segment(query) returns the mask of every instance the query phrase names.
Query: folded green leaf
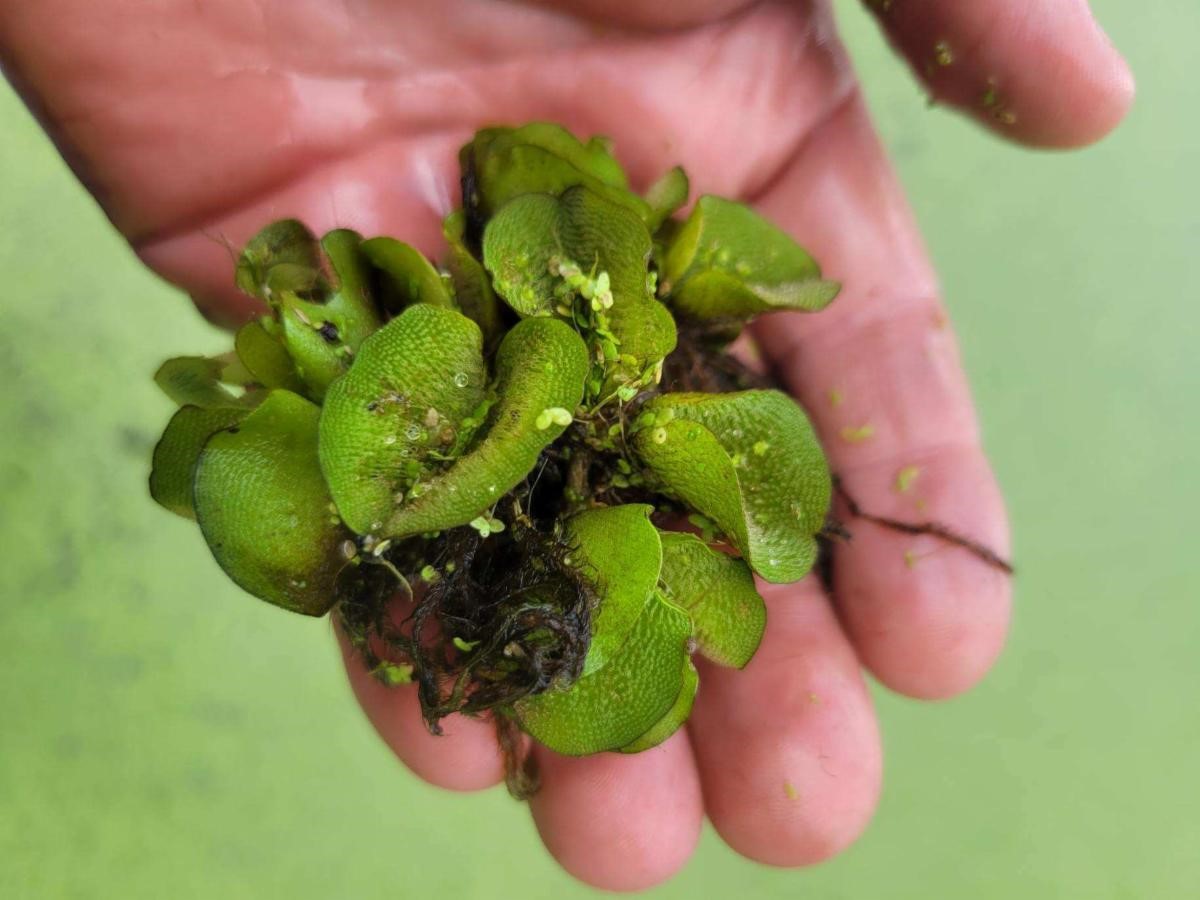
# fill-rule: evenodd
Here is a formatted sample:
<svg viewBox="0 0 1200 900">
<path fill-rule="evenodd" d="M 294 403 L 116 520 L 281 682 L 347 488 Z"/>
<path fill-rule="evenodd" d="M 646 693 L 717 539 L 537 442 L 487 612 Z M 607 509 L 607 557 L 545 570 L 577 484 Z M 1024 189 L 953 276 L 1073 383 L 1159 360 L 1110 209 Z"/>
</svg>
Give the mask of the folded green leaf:
<svg viewBox="0 0 1200 900">
<path fill-rule="evenodd" d="M 620 748 L 620 752 L 632 754 L 653 748 L 667 740 L 685 723 L 690 716 L 699 685 L 698 673 L 690 657 L 684 659 L 681 690 L 674 704 L 662 718 L 644 734 L 632 742 Z"/>
<path fill-rule="evenodd" d="M 598 669 L 610 661 L 627 640 L 632 629 L 657 588 L 663 556 L 659 533 L 649 520 L 653 507 L 641 504 L 592 509 L 581 513 L 568 520 L 565 538 L 573 546 L 572 561 L 588 579 L 593 581 L 602 600 L 593 618 L 591 641 L 583 670 L 585 675 Z"/>
<path fill-rule="evenodd" d="M 234 425 L 250 413 L 250 408 L 239 406 L 221 406 L 206 408 L 193 405 L 185 405 L 175 412 L 154 450 L 149 486 L 152 498 L 165 508 L 185 518 L 194 519 L 193 479 L 196 463 L 205 444 L 214 433 Z"/>
<path fill-rule="evenodd" d="M 555 288 L 562 282 L 551 266 L 551 261 L 569 258 L 570 252 L 562 246 L 560 223 L 567 215 L 559 198 L 545 193 L 523 195 L 509 203 L 488 224 L 483 237 L 483 263 L 493 277 L 495 289 L 510 307 L 521 316 L 552 315 L 560 300 Z"/>
<path fill-rule="evenodd" d="M 477 323 L 483 333 L 485 350 L 490 354 L 503 335 L 504 325 L 500 303 L 493 289 L 490 276 L 465 243 L 465 216 L 461 210 L 456 210 L 443 221 L 443 233 L 449 248 L 446 266 L 451 278 L 455 301 L 461 312 Z"/>
<path fill-rule="evenodd" d="M 728 394 L 666 393 L 645 404 L 645 415 L 654 421 L 633 435 L 634 448 L 663 492 L 680 500 L 716 523 L 755 571 L 769 581 L 779 583 L 797 581 L 809 571 L 817 555 L 816 534 L 823 526 L 830 502 L 831 479 L 821 447 L 805 414 L 792 399 L 777 391 L 754 390 Z"/>
<path fill-rule="evenodd" d="M 757 591 L 751 571 L 744 561 L 714 550 L 693 534 L 665 532 L 661 534 L 663 558 L 661 577 L 667 598 L 690 615 L 693 623 L 693 635 L 699 651 L 707 658 L 718 664 L 740 668 L 749 662 L 760 644 L 766 623 L 766 610 L 763 600 Z"/>
<path fill-rule="evenodd" d="M 554 752 L 575 756 L 623 748 L 647 734 L 671 711 L 682 692 L 690 624 L 687 615 L 655 595 L 638 619 L 624 645 L 605 666 L 569 685 L 525 698 L 517 703 L 514 710 L 523 729 Z"/>
<path fill-rule="evenodd" d="M 690 189 L 689 180 L 683 168 L 676 166 L 661 177 L 646 192 L 645 199 L 651 210 L 647 224 L 651 232 L 656 232 L 662 224 L 687 202 Z"/>
<path fill-rule="evenodd" d="M 236 285 L 245 293 L 268 301 L 280 290 L 299 292 L 311 290 L 316 286 L 321 268 L 320 251 L 315 237 L 304 224 L 293 218 L 272 223 L 259 232 L 246 244 L 239 257 L 235 275 Z"/>
<path fill-rule="evenodd" d="M 729 318 L 744 320 L 764 312 L 784 309 L 814 311 L 823 308 L 838 294 L 838 283 L 822 280 L 819 266 L 792 238 L 745 205 L 710 195 L 702 196 L 684 225 L 673 236 L 666 251 L 661 280 L 662 290 L 669 294 L 669 303 L 683 315 L 703 320 Z"/>
<path fill-rule="evenodd" d="M 328 233 L 321 242 L 335 280 L 331 285 L 320 279 L 318 299 L 310 301 L 293 292 L 279 292 L 274 303 L 282 328 L 282 338 L 311 397 L 320 401 L 329 384 L 347 368 L 354 353 L 365 339 L 379 327 L 380 319 L 367 289 L 370 279 L 368 262 L 360 249 L 361 238 L 353 231 L 339 230 Z"/>
<path fill-rule="evenodd" d="M 325 234 L 320 241 L 332 278 L 326 285 L 325 309 L 338 328 L 341 342 L 353 352 L 382 322 L 371 296 L 372 271 L 370 261 L 362 251 L 363 238 L 358 233 L 348 229 L 336 229 Z"/>
<path fill-rule="evenodd" d="M 296 394 L 276 389 L 240 423 L 214 434 L 205 444 L 195 468 L 194 491 L 196 519 L 215 558 L 230 577 L 246 591 L 273 604 L 309 615 L 323 615 L 337 601 L 337 578 L 347 562 L 340 549 L 352 535 L 337 518 L 316 457 L 319 408 Z"/>
<path fill-rule="evenodd" d="M 239 287 L 269 302 L 280 325 L 280 336 L 311 399 L 320 400 L 331 381 L 340 375 L 363 340 L 382 324 L 370 294 L 370 264 L 361 251 L 361 236 L 344 228 L 327 233 L 319 243 L 303 224 L 291 219 L 270 225 L 251 240 L 241 255 L 236 275 Z"/>
<path fill-rule="evenodd" d="M 412 304 L 423 303 L 450 308 L 454 305 L 446 283 L 443 277 L 423 254 L 410 245 L 388 237 L 376 237 L 362 242 L 361 247 L 363 253 L 382 274 L 385 287 L 382 305 L 395 313 Z"/>
<path fill-rule="evenodd" d="M 414 304 L 363 343 L 349 371 L 329 385 L 320 419 L 320 464 L 342 519 L 360 535 L 377 531 L 392 515 L 399 502 L 419 479 L 445 467 L 443 460 L 452 458 L 474 431 L 469 419 L 485 400 L 487 383 L 480 329 L 470 320 L 453 310 L 428 304 Z"/>
<path fill-rule="evenodd" d="M 203 408 L 248 407 L 252 402 L 232 392 L 223 382 L 229 363 L 225 360 L 203 357 L 177 357 L 165 361 L 155 373 L 154 380 L 162 391 L 177 404 L 198 406 Z"/>
<path fill-rule="evenodd" d="M 235 339 L 235 350 L 243 365 L 256 383 L 268 389 L 280 388 L 302 394 L 305 388 L 291 357 L 281 339 L 268 328 L 267 322 L 277 329 L 272 319 L 251 321 L 238 330 Z"/>
<path fill-rule="evenodd" d="M 549 318 L 530 318 L 520 322 L 507 333 L 496 354 L 496 401 L 473 445 L 449 469 L 413 485 L 404 504 L 396 508 L 382 529 L 382 537 L 399 537 L 437 531 L 468 523 L 487 511 L 533 469 L 542 450 L 560 436 L 567 426 L 551 421 L 545 429 L 537 426 L 543 411 L 554 408 L 575 409 L 581 400 L 588 364 L 587 351 L 578 334 L 562 321 Z"/>
<path fill-rule="evenodd" d="M 594 137 L 585 144 L 560 126 L 548 123 L 531 123 L 519 128 L 495 128 L 482 130 L 460 152 L 464 176 L 464 197 L 469 213 L 483 220 L 490 218 L 512 198 L 531 193 L 559 194 L 576 185 L 583 185 L 632 211 L 644 221 L 651 215 L 648 204 L 628 190 L 626 177 L 605 140 Z"/>
<path fill-rule="evenodd" d="M 570 294 L 567 270 L 572 265 L 595 281 L 606 280 L 612 298 L 598 310 L 596 321 L 605 323 L 592 335 L 596 341 L 612 340 L 615 359 L 607 361 L 605 380 L 610 384 L 635 380 L 675 349 L 676 329 L 671 313 L 653 295 L 647 275 L 652 238 L 644 223 L 634 214 L 585 187 L 573 187 L 557 198 L 542 194 L 529 194 L 510 201 L 489 223 L 483 237 L 483 263 L 493 275 L 496 290 L 520 315 L 548 315 L 559 309 Z"/>
</svg>

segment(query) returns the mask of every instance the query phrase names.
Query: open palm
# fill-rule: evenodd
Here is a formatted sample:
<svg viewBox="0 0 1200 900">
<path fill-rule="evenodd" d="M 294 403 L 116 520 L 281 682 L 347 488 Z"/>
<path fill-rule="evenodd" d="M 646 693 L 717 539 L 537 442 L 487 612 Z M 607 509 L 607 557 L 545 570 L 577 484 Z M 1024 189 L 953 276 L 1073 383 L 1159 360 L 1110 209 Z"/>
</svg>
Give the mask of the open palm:
<svg viewBox="0 0 1200 900">
<path fill-rule="evenodd" d="M 937 518 L 1003 552 L 1008 542 L 1002 505 L 981 449 L 970 401 L 929 263 L 871 125 L 824 3 L 747 3 L 742 0 L 607 4 L 597 0 L 541 5 L 485 0 L 158 0 L 148 3 L 42 0 L 0 7 L 0 59 L 78 173 L 148 265 L 191 293 L 212 318 L 234 322 L 254 309 L 233 291 L 229 244 L 238 245 L 268 221 L 294 215 L 319 232 L 337 226 L 396 236 L 434 252 L 442 217 L 456 201 L 456 149 L 482 124 L 555 119 L 580 134 L 609 134 L 637 186 L 682 162 L 698 190 L 748 199 L 807 246 L 845 290 L 819 317 L 773 315 L 756 333 L 766 356 L 817 422 L 837 472 L 861 502 L 884 515 Z M 653 752 L 568 759 L 538 749 L 544 787 L 530 805 L 547 847 L 571 873 L 598 886 L 629 889 L 647 886 L 673 873 L 690 855 L 705 813 L 730 846 L 756 860 L 782 865 L 810 864 L 845 847 L 869 821 L 880 782 L 880 745 L 861 666 L 894 689 L 916 697 L 941 698 L 966 689 L 988 669 L 1003 641 L 1010 606 L 1007 578 L 965 552 L 862 524 L 835 558 L 832 599 L 811 579 L 793 586 L 763 586 L 771 623 L 759 653 L 744 672 L 706 668 L 690 726 Z M 1116 125 L 1131 99 L 1132 81 L 1080 0 L 903 0 L 871 3 L 936 95 L 1018 140 L 1059 147 L 1089 142 Z M 424 732 L 413 692 L 381 688 L 350 659 L 353 688 L 381 734 L 415 773 L 455 790 L 483 788 L 503 777 L 492 729 L 477 721 L 449 719 L 444 738 Z"/>
</svg>

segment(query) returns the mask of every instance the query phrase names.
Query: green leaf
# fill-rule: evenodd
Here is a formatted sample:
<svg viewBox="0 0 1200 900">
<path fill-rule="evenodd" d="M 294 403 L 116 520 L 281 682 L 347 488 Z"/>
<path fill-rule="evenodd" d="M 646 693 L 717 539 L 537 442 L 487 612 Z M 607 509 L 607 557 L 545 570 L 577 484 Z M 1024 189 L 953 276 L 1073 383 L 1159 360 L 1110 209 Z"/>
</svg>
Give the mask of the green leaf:
<svg viewBox="0 0 1200 900">
<path fill-rule="evenodd" d="M 565 687 L 557 687 L 517 702 L 514 711 L 522 728 L 537 740 L 557 753 L 578 756 L 623 748 L 647 734 L 670 711 L 682 693 L 690 623 L 687 615 L 655 595 L 645 607 L 620 651 L 605 666 Z"/>
<path fill-rule="evenodd" d="M 483 333 L 485 350 L 489 356 L 503 335 L 504 325 L 500 303 L 493 289 L 490 276 L 465 243 L 465 216 L 462 210 L 456 210 L 443 221 L 443 233 L 449 248 L 446 266 L 451 278 L 455 300 L 460 310 L 477 324 Z"/>
<path fill-rule="evenodd" d="M 235 275 L 236 284 L 243 292 L 270 301 L 277 291 L 284 290 L 299 292 L 310 290 L 317 284 L 321 267 L 320 253 L 315 236 L 304 224 L 294 219 L 276 221 L 263 229 L 248 242 L 240 254 Z"/>
<path fill-rule="evenodd" d="M 620 748 L 621 753 L 638 753 L 652 748 L 662 743 L 675 733 L 687 720 L 690 716 L 699 684 L 698 672 L 690 658 L 685 658 L 680 693 L 671 709 L 645 733 L 634 741 Z"/>
<path fill-rule="evenodd" d="M 815 535 L 823 526 L 830 502 L 831 481 L 824 455 L 807 417 L 795 402 L 779 391 L 754 390 L 727 394 L 678 393 L 661 395 L 645 405 L 644 414 L 653 417 L 654 426 L 641 428 L 633 437 L 635 450 L 664 493 L 678 499 L 716 523 L 756 572 L 775 584 L 795 581 L 807 574 L 817 555 Z"/>
<path fill-rule="evenodd" d="M 488 224 L 483 237 L 483 264 L 493 277 L 495 289 L 508 305 L 521 316 L 552 315 L 558 300 L 554 289 L 560 281 L 551 270 L 550 261 L 570 256 L 561 243 L 560 222 L 566 215 L 558 198 L 547 194 L 528 194 L 511 201 Z"/>
<path fill-rule="evenodd" d="M 229 390 L 222 382 L 228 362 L 219 359 L 203 357 L 177 357 L 165 361 L 155 373 L 154 380 L 163 392 L 180 406 L 191 405 L 204 408 L 247 407 L 251 402 Z"/>
<path fill-rule="evenodd" d="M 382 531 L 382 537 L 399 537 L 436 531 L 468 523 L 491 508 L 503 495 L 516 486 L 535 466 L 542 450 L 560 436 L 567 426 L 552 422 L 547 429 L 538 429 L 535 422 L 545 409 L 559 406 L 573 411 L 580 403 L 588 367 L 587 350 L 572 328 L 556 318 L 529 318 L 518 323 L 503 339 L 496 356 L 496 401 L 472 447 L 447 470 L 413 486 L 409 500 L 395 510 Z"/>
<path fill-rule="evenodd" d="M 347 563 L 340 548 L 353 535 L 337 520 L 317 459 L 318 407 L 292 392 L 275 390 L 239 424 L 214 434 L 203 448 L 195 469 L 194 492 L 196 519 L 217 562 L 236 583 L 250 593 L 273 604 L 309 615 L 322 615 L 338 600 L 337 577 Z"/>
<path fill-rule="evenodd" d="M 240 256 L 236 282 L 244 290 L 269 302 L 279 324 L 279 334 L 311 399 L 320 400 L 329 384 L 345 370 L 351 357 L 364 339 L 382 324 L 369 291 L 371 273 L 368 261 L 361 251 L 361 236 L 345 228 L 328 232 L 319 243 L 303 224 L 292 219 L 270 225 L 249 242 Z"/>
<path fill-rule="evenodd" d="M 620 355 L 628 359 L 609 367 L 610 381 L 633 380 L 674 350 L 677 332 L 670 312 L 654 297 L 648 282 L 648 264 L 652 241 L 644 223 L 626 209 L 583 187 L 574 187 L 558 198 L 542 194 L 525 195 L 510 202 L 491 221 L 484 232 L 483 249 L 484 266 L 493 274 L 496 291 L 521 315 L 550 315 L 559 304 L 563 279 L 556 271 L 556 264 L 570 261 L 596 276 L 607 275 L 613 303 L 604 314 Z"/>
<path fill-rule="evenodd" d="M 362 345 L 349 371 L 329 386 L 321 415 L 319 448 L 322 470 L 343 520 L 360 535 L 376 531 L 390 518 L 398 502 L 420 477 L 441 466 L 437 459 L 452 455 L 472 430 L 464 424 L 485 399 L 487 375 L 481 353 L 482 337 L 478 326 L 458 312 L 429 304 L 415 304 L 367 339 Z"/>
<path fill-rule="evenodd" d="M 530 193 L 559 194 L 576 185 L 583 185 L 628 209 L 644 221 L 651 215 L 648 204 L 628 190 L 626 176 L 603 139 L 593 138 L 585 144 L 560 126 L 549 123 L 531 123 L 519 128 L 494 128 L 481 130 L 460 152 L 464 181 L 464 200 L 470 215 L 487 220 L 513 198 Z"/>
<path fill-rule="evenodd" d="M 334 277 L 333 284 L 318 276 L 315 300 L 309 300 L 294 292 L 279 291 L 272 302 L 282 327 L 282 338 L 312 399 L 320 400 L 331 382 L 345 371 L 354 353 L 365 339 L 378 328 L 381 322 L 368 291 L 370 276 L 368 261 L 361 251 L 361 237 L 353 231 L 338 230 L 327 233 L 320 243 Z"/>
<path fill-rule="evenodd" d="M 689 180 L 683 168 L 676 166 L 661 177 L 646 192 L 645 199 L 651 210 L 647 223 L 651 232 L 656 232 L 662 224 L 687 202 L 690 189 Z"/>
<path fill-rule="evenodd" d="M 370 293 L 372 274 L 370 262 L 362 250 L 363 239 L 358 233 L 348 229 L 338 229 L 325 233 L 320 242 L 333 278 L 328 284 L 324 307 L 332 322 L 337 326 L 341 342 L 353 352 L 363 341 L 379 327 L 381 320 Z"/>
<path fill-rule="evenodd" d="M 263 320 L 256 320 L 248 323 L 238 330 L 235 339 L 235 349 L 238 357 L 255 382 L 269 389 L 280 388 L 299 393 L 304 392 L 304 385 L 297 372 L 293 360 L 280 339 L 268 329 Z"/>
<path fill-rule="evenodd" d="M 745 205 L 710 195 L 702 196 L 684 225 L 674 235 L 667 248 L 661 282 L 672 306 L 684 315 L 703 320 L 729 318 L 744 320 L 764 312 L 783 309 L 813 311 L 824 308 L 838 294 L 839 284 L 821 279 L 820 267 L 792 238 Z"/>
<path fill-rule="evenodd" d="M 567 522 L 565 538 L 573 547 L 572 562 L 596 587 L 601 600 L 592 622 L 592 636 L 583 671 L 585 675 L 600 668 L 611 660 L 624 644 L 657 587 L 663 556 L 658 530 L 650 523 L 651 505 L 638 504 L 616 506 L 584 511 Z"/>
<path fill-rule="evenodd" d="M 196 463 L 205 444 L 213 434 L 236 424 L 251 411 L 246 407 L 224 406 L 205 408 L 193 405 L 185 405 L 175 412 L 154 450 L 149 486 L 152 498 L 165 508 L 185 518 L 194 519 L 193 478 Z"/>
<path fill-rule="evenodd" d="M 421 303 L 450 308 L 454 305 L 443 277 L 423 254 L 410 245 L 388 237 L 376 237 L 361 243 L 362 252 L 382 274 L 385 285 L 384 306 L 396 313 L 412 304 Z"/>
<path fill-rule="evenodd" d="M 744 561 L 714 550 L 693 534 L 665 532 L 661 534 L 663 561 L 661 577 L 668 599 L 689 614 L 693 623 L 693 636 L 701 653 L 707 658 L 721 665 L 742 668 L 750 661 L 760 644 L 766 623 L 766 607 L 756 589 L 752 573 Z"/>
</svg>

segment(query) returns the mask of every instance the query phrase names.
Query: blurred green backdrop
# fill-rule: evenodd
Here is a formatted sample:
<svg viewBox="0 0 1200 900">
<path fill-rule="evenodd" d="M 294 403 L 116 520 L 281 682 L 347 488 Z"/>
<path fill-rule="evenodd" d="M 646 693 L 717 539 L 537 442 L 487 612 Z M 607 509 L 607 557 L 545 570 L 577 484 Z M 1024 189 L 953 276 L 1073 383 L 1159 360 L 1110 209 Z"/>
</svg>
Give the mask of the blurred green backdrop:
<svg viewBox="0 0 1200 900">
<path fill-rule="evenodd" d="M 872 101 L 940 268 L 1015 526 L 1020 579 L 1012 644 L 993 675 L 970 696 L 932 707 L 876 692 L 889 756 L 882 808 L 864 840 L 842 858 L 811 871 L 772 871 L 739 859 L 709 832 L 687 870 L 654 896 L 1188 898 L 1200 888 L 1200 712 L 1200 581 L 1191 547 L 1200 501 L 1200 312 L 1200 121 L 1200 83 L 1185 70 L 1200 35 L 1200 6 L 1192 0 L 1094 4 L 1139 77 L 1140 98 L 1128 123 L 1109 141 L 1080 155 L 1037 155 L 1004 147 L 948 113 L 931 111 L 865 18 L 848 0 L 839 7 Z M 224 341 L 177 295 L 139 267 L 8 89 L 0 85 L 0 379 L 0 735 L 0 897 L 245 898 L 588 896 L 546 857 L 524 810 L 498 789 L 477 797 L 443 794 L 409 777 L 375 738 L 350 697 L 326 626 L 246 600 L 217 570 L 192 525 L 154 508 L 143 487 L 150 448 L 169 408 L 148 377 L 164 355 L 222 349 Z"/>
</svg>

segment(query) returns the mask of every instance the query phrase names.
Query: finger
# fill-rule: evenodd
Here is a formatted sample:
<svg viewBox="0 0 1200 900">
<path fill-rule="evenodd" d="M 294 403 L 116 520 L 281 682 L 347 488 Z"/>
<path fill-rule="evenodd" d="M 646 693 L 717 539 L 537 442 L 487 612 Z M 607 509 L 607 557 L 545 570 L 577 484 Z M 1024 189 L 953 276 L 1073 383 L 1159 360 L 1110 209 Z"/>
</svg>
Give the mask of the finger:
<svg viewBox="0 0 1200 900">
<path fill-rule="evenodd" d="M 540 4 L 556 7 L 584 18 L 614 25 L 653 29 L 676 29 L 694 26 L 733 15 L 739 10 L 752 4 L 756 0 L 677 0 L 671 3 L 654 2 L 650 0 L 637 0 L 615 4 L 608 0 L 535 0 Z"/>
<path fill-rule="evenodd" d="M 660 746 L 637 754 L 606 753 L 582 758 L 563 757 L 538 746 L 536 751 L 542 779 L 542 789 L 530 800 L 533 817 L 548 850 L 568 872 L 588 884 L 608 890 L 640 890 L 662 882 L 680 870 L 695 848 L 704 814 L 700 786 L 687 734 L 682 730 Z"/>
<path fill-rule="evenodd" d="M 877 514 L 940 521 L 1006 556 L 1008 549 L 1004 509 L 980 446 L 978 430 L 955 342 L 937 298 L 937 284 L 901 193 L 872 131 L 862 99 L 854 97 L 812 134 L 758 206 L 810 248 L 830 276 L 844 282 L 841 296 L 819 316 L 776 319 L 755 331 L 767 357 L 811 413 L 836 471 L 864 509 Z M 836 550 L 834 566 L 835 602 L 863 661 L 887 686 L 922 698 L 949 696 L 972 685 L 990 666 L 1003 644 L 1011 604 L 1008 578 L 965 551 L 928 538 L 914 538 L 851 519 L 852 542 Z"/>
<path fill-rule="evenodd" d="M 503 763 L 493 726 L 488 722 L 455 715 L 442 720 L 443 735 L 431 735 L 423 723 L 415 686 L 386 687 L 370 675 L 338 629 L 338 638 L 352 689 L 372 724 L 383 740 L 409 769 L 424 780 L 436 786 L 452 790 L 467 791 L 490 787 L 503 779 Z"/>
<path fill-rule="evenodd" d="M 1019 4 L 1003 0 L 867 0 L 897 48 L 903 53 L 938 101 L 958 107 L 996 130 L 1019 141 L 1042 146 L 1065 147 L 1087 144 L 1105 135 L 1123 118 L 1133 100 L 1134 81 L 1126 63 L 1096 22 L 1086 0 L 1028 0 Z"/>
<path fill-rule="evenodd" d="M 808 865 L 826 858 L 847 847 L 864 829 L 876 806 L 881 778 L 881 749 L 871 703 L 852 649 L 817 586 L 810 579 L 795 586 L 762 585 L 768 608 L 768 626 L 763 643 L 749 665 L 741 672 L 705 665 L 689 730 L 693 738 L 708 815 L 723 839 L 736 851 L 760 862 L 783 866 Z"/>
</svg>

